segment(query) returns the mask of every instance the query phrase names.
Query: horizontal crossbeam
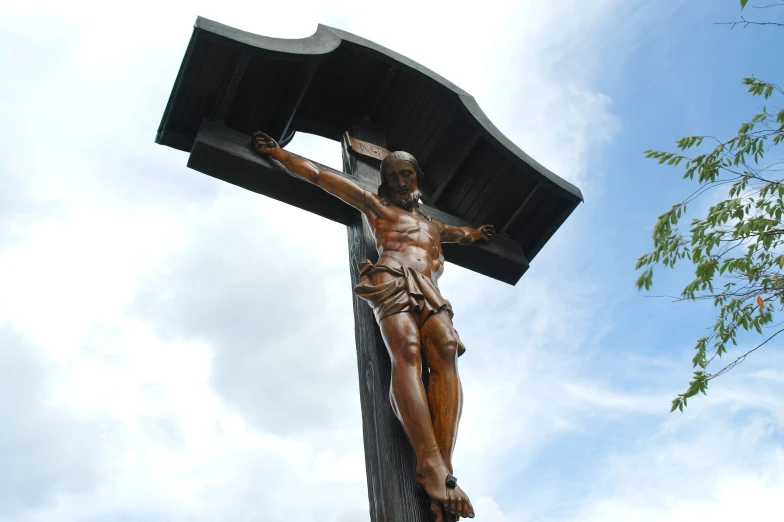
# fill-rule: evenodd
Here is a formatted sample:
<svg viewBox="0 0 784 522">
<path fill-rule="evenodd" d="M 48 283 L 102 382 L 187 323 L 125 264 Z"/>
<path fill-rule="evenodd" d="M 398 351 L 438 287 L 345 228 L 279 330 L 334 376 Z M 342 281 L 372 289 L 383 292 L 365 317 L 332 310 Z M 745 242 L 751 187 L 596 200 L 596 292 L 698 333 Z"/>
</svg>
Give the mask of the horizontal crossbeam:
<svg viewBox="0 0 784 522">
<path fill-rule="evenodd" d="M 340 223 L 349 224 L 356 210 L 317 187 L 292 175 L 278 163 L 254 152 L 251 147 L 250 136 L 228 128 L 217 122 L 205 119 L 201 125 L 189 157 L 188 166 L 198 171 L 249 190 L 295 206 Z M 464 246 L 452 244 L 444 244 L 444 254 L 447 261 L 513 285 L 522 277 L 529 265 L 519 243 L 500 234 L 493 242 Z M 423 205 L 422 210 L 439 221 L 456 226 L 477 226 L 435 208 Z M 319 165 L 323 169 L 344 176 L 363 188 L 374 193 L 378 188 L 347 174 Z"/>
</svg>

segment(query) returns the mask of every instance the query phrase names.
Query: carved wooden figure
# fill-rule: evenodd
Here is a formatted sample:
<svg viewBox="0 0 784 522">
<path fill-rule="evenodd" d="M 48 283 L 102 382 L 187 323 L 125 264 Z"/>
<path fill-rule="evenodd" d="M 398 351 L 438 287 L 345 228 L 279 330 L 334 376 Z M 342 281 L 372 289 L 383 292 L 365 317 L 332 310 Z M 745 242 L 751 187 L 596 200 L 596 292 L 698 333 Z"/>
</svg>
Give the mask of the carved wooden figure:
<svg viewBox="0 0 784 522">
<path fill-rule="evenodd" d="M 431 497 L 431 509 L 439 522 L 455 516 L 473 518 L 474 510 L 467 495 L 458 485 L 453 473 L 452 459 L 462 407 L 462 392 L 456 359 L 465 349 L 452 325 L 453 310 L 450 303 L 441 296 L 437 283 L 445 268 L 441 243 L 471 244 L 477 241 L 492 241 L 497 233 L 492 225 L 485 225 L 477 229 L 447 225 L 432 218 L 419 209 L 420 189 L 423 174 L 415 158 L 406 152 L 392 152 L 383 159 L 380 167 L 381 183 L 375 195 L 347 179 L 320 168 L 313 163 L 283 149 L 268 135 L 257 131 L 252 137 L 254 150 L 280 162 L 294 175 L 316 185 L 362 212 L 374 235 L 380 260 L 374 264 L 367 260 L 360 264 L 361 279 L 355 290 L 373 309 L 392 363 L 390 398 L 392 406 L 406 433 L 416 456 L 415 482 Z M 422 360 L 429 370 L 429 383 L 426 391 L 422 378 Z"/>
</svg>

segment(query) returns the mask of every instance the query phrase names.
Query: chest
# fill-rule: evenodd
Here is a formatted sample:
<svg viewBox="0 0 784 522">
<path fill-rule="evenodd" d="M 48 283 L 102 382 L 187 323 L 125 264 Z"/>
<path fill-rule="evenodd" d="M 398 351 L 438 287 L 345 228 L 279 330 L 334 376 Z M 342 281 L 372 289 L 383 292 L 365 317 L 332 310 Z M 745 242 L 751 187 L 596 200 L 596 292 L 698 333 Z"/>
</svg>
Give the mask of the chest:
<svg viewBox="0 0 784 522">
<path fill-rule="evenodd" d="M 400 237 L 406 237 L 436 240 L 439 236 L 440 232 L 435 223 L 425 217 L 418 214 L 407 213 L 402 211 L 393 211 L 379 217 L 373 227 L 377 236 L 387 236 L 394 235 Z"/>
</svg>

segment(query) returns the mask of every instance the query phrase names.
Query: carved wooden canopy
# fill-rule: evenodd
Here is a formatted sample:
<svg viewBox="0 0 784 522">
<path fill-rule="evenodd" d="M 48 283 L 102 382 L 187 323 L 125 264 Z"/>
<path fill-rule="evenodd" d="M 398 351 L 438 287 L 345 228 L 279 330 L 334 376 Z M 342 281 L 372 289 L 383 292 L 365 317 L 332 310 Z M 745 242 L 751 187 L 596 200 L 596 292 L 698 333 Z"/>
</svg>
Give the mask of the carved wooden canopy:
<svg viewBox="0 0 784 522">
<path fill-rule="evenodd" d="M 316 187 L 301 187 L 302 193 L 292 194 L 275 180 L 270 187 L 249 172 L 254 168 L 276 169 L 275 164 L 251 155 L 248 138 L 244 154 L 242 139 L 254 131 L 262 129 L 286 145 L 298 130 L 340 140 L 355 120 L 369 120 L 383 128 L 389 150 L 404 150 L 416 156 L 425 174 L 425 208 L 447 221 L 477 225 L 491 223 L 501 232 L 496 246 L 481 247 L 478 256 L 468 249 L 446 245 L 446 259 L 514 285 L 540 250 L 583 198 L 579 189 L 536 162 L 501 133 L 484 114 L 472 96 L 439 75 L 401 55 L 349 33 L 321 25 L 311 37 L 295 40 L 270 38 L 242 31 L 199 17 L 197 21 L 157 134 L 156 142 L 191 153 L 190 167 L 342 222 L 346 214 L 345 203 L 316 194 Z"/>
</svg>

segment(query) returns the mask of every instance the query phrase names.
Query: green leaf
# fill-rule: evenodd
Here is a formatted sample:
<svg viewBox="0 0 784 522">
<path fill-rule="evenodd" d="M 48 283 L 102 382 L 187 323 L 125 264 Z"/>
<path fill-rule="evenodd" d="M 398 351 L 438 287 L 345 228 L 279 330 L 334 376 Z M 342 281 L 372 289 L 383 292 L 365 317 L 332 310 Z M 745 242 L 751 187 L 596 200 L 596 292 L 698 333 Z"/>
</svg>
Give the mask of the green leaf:
<svg viewBox="0 0 784 522">
<path fill-rule="evenodd" d="M 688 405 L 688 398 L 707 393 L 708 381 L 718 375 L 707 372 L 709 361 L 726 353 L 729 347 L 745 341 L 747 335 L 765 335 L 765 328 L 778 320 L 772 316 L 784 310 L 784 170 L 775 167 L 781 155 L 770 150 L 772 146 L 784 144 L 784 110 L 780 101 L 784 91 L 778 86 L 753 77 L 742 79 L 750 96 L 778 97 L 771 112 L 765 107 L 755 112 L 739 125 L 736 135 L 722 139 L 708 152 L 689 158 L 673 152 L 647 150 L 646 157 L 677 167 L 682 159 L 685 163 L 682 178 L 699 183 L 696 195 L 676 203 L 658 217 L 653 230 L 653 250 L 637 259 L 637 289 L 651 290 L 653 270 L 658 264 L 672 269 L 676 263 L 690 261 L 693 278 L 682 289 L 680 295 L 683 301 L 710 300 L 716 309 L 711 334 L 698 340 L 691 363 L 695 371 L 687 389 L 672 401 L 671 411 L 684 410 Z M 686 216 L 685 204 L 704 196 L 704 200 L 694 206 L 708 210 L 690 219 L 688 233 L 682 234 L 679 228 Z M 703 137 L 693 134 L 676 140 L 677 147 L 683 151 L 701 146 Z M 768 295 L 764 308 L 750 296 Z M 765 164 L 766 155 L 778 158 Z M 711 206 L 703 205 L 706 200 L 717 202 Z M 748 0 L 741 0 L 741 8 L 745 7 Z"/>
<path fill-rule="evenodd" d="M 744 9 L 748 1 L 749 0 L 740 0 L 741 9 Z"/>
</svg>

